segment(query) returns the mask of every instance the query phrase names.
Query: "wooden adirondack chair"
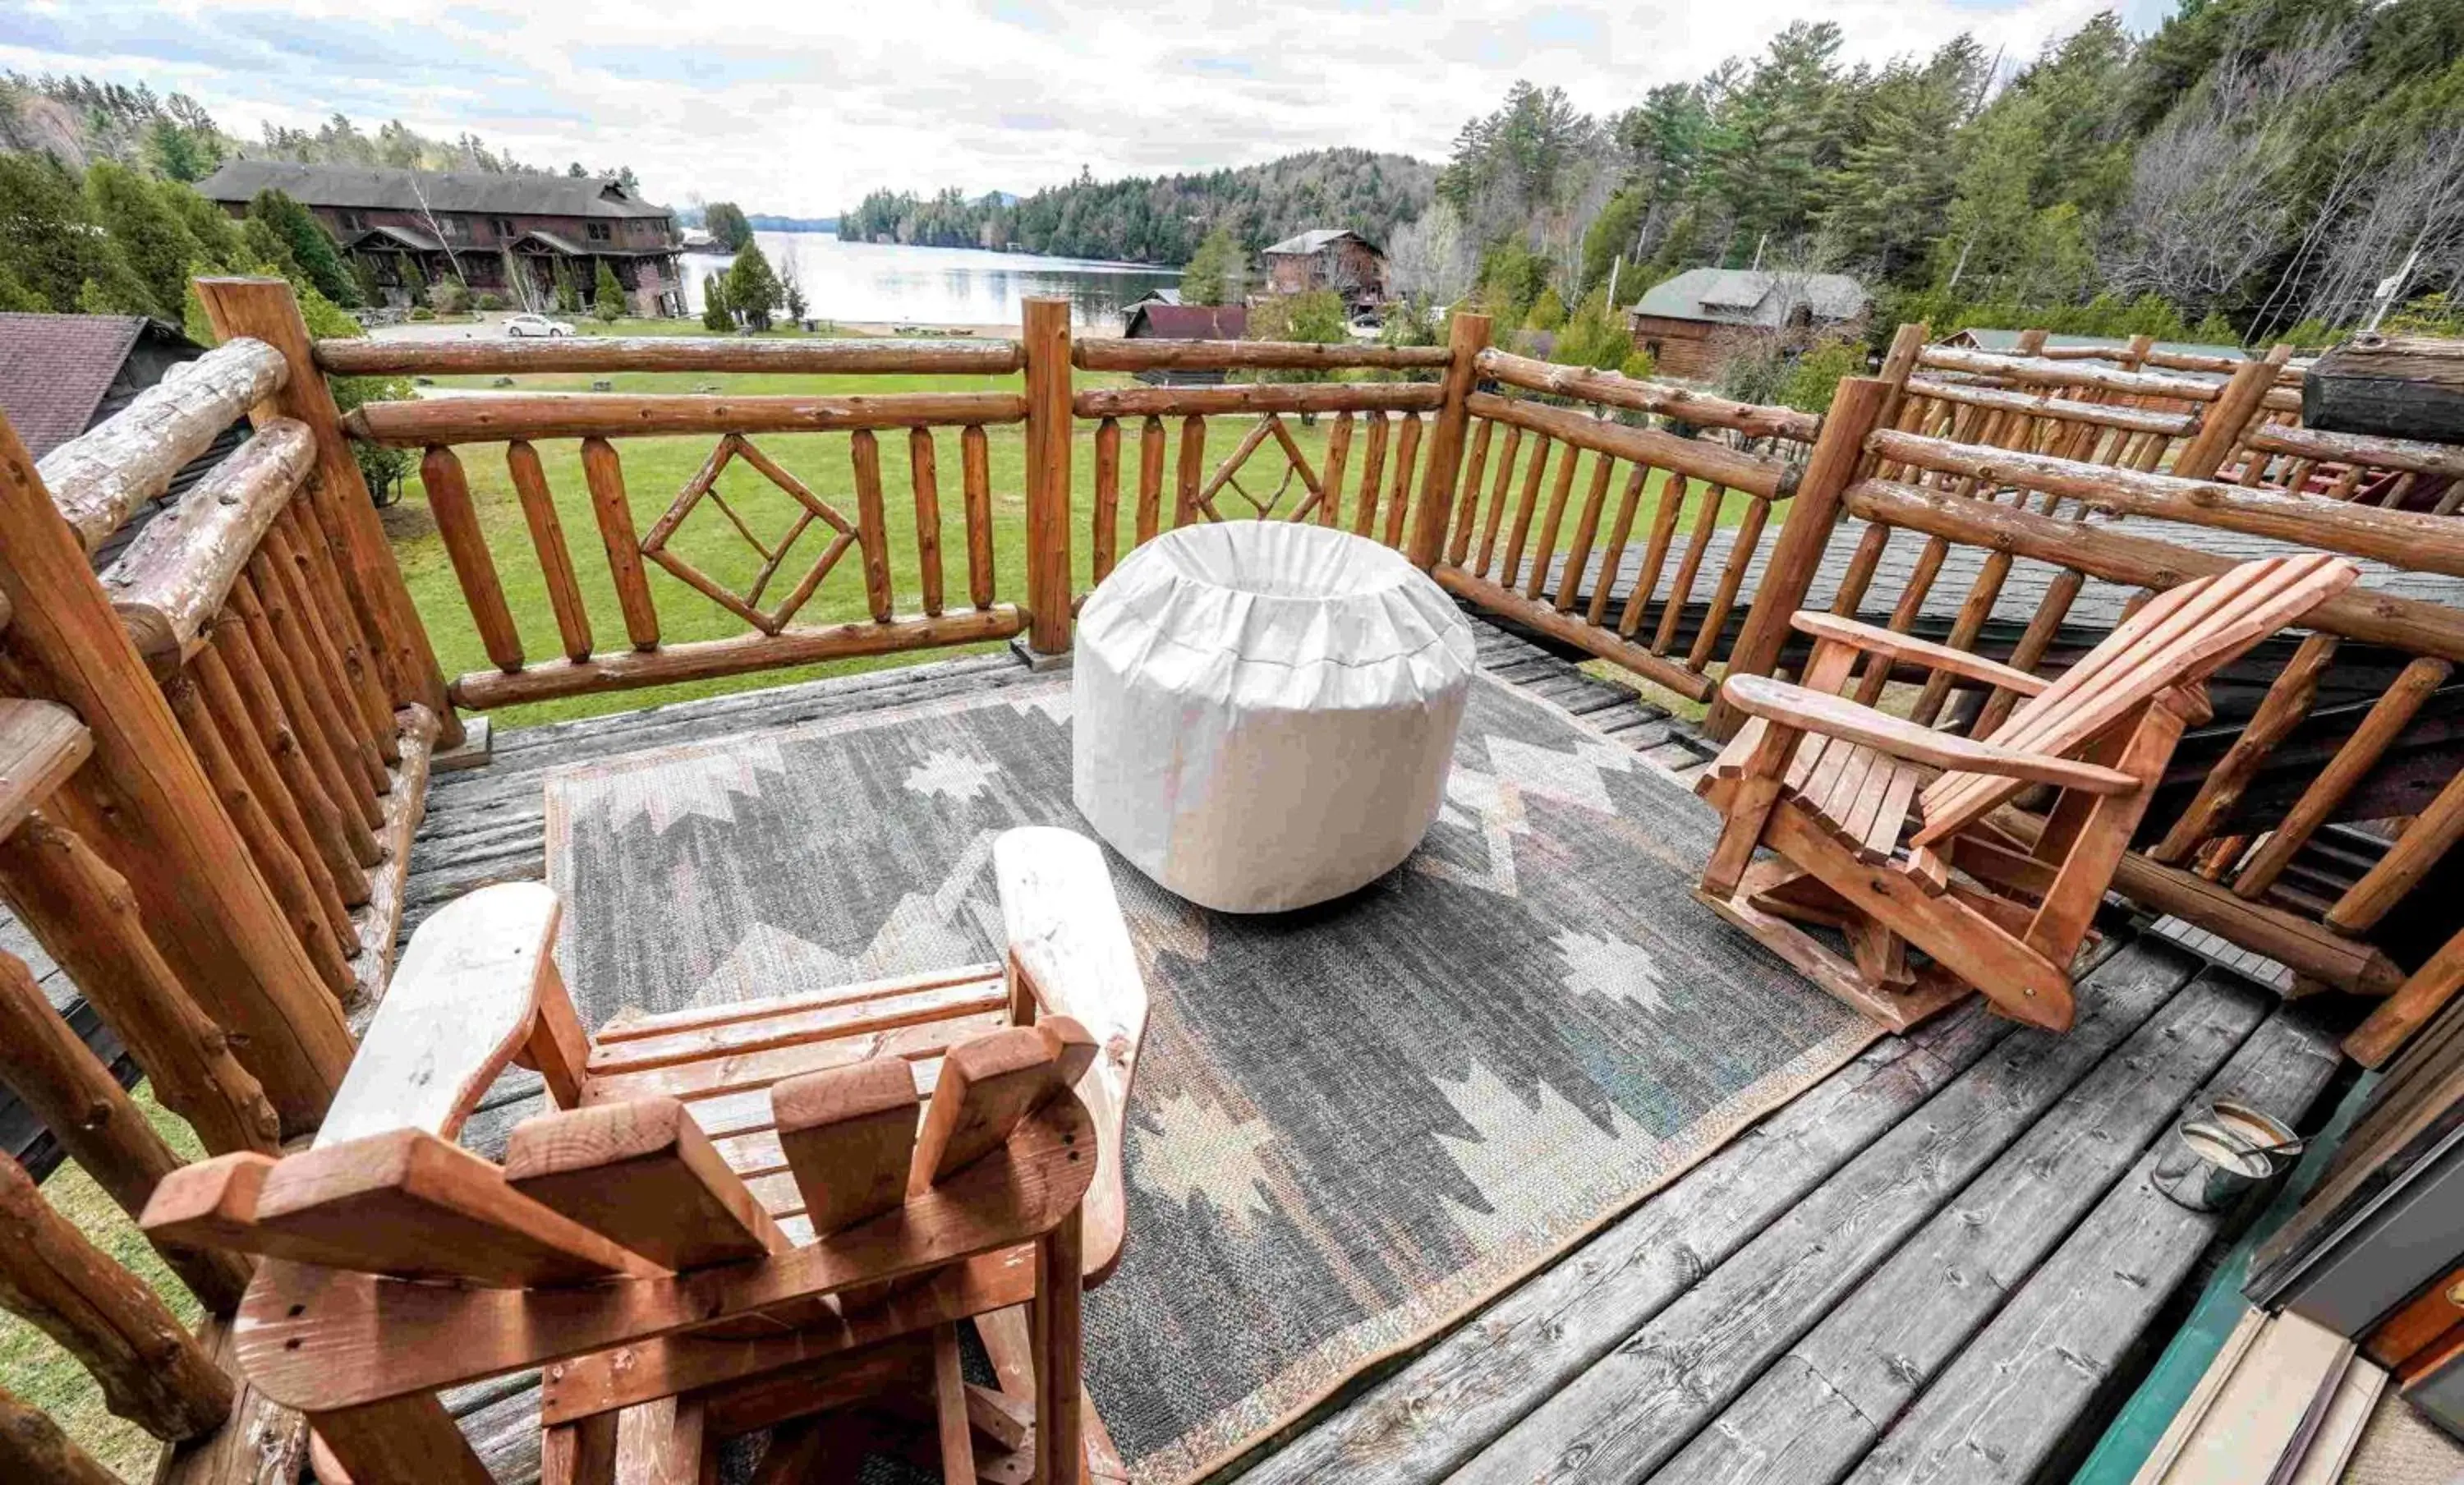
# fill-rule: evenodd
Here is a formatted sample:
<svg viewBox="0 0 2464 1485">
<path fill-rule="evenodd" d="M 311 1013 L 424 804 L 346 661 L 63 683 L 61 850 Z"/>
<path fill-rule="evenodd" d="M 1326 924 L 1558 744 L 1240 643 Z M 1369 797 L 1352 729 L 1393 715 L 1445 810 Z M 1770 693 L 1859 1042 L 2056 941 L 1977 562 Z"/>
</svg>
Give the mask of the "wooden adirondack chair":
<svg viewBox="0 0 2464 1485">
<path fill-rule="evenodd" d="M 779 1424 L 764 1474 L 784 1482 L 904 1407 L 946 1480 L 1076 1481 L 1118 1467 L 1079 1388 L 1081 1288 L 1109 1274 L 1124 1239 L 1121 1123 L 1147 1012 L 1146 993 L 1100 851 L 1071 831 L 1024 828 L 995 843 L 1008 962 L 657 1016 L 620 1016 L 593 1041 L 582 1030 L 551 957 L 561 904 L 543 884 L 492 886 L 448 905 L 420 929 L 312 1148 L 280 1160 L 236 1154 L 183 1169 L 155 1194 L 143 1225 L 162 1239 L 264 1255 L 233 1326 L 239 1367 L 264 1395 L 310 1413 L 322 1467 L 360 1485 L 483 1485 L 489 1477 L 436 1397 L 436 1389 L 535 1366 L 542 1370 L 544 1483 L 709 1481 L 719 1438 Z M 516 1127 L 501 1167 L 450 1141 L 509 1062 L 537 1067 L 560 1109 Z M 957 1323 L 972 1318 L 1001 1377 L 998 1390 L 963 1383 Z"/>
<path fill-rule="evenodd" d="M 1816 641 L 1800 685 L 1743 675 L 1725 680 L 1722 693 L 1750 719 L 1696 785 L 1727 816 L 1696 896 L 1841 999 L 1893 1029 L 1904 1029 L 1978 988 L 2006 1015 L 2064 1031 L 2075 1014 L 2069 969 L 2184 728 L 2208 719 L 2205 679 L 2238 654 L 2354 583 L 2359 569 L 2342 559 L 2308 553 L 2250 563 L 2159 593 L 2071 669 L 2051 681 L 1951 648 L 1822 612 L 1799 612 L 1793 623 Z M 1908 722 L 1837 696 L 1861 653 L 2029 698 L 1983 742 Z M 2060 791 L 2044 822 L 2001 807 L 2038 784 Z M 1846 958 L 1799 927 L 1799 921 L 1836 930 L 1847 941 Z"/>
</svg>

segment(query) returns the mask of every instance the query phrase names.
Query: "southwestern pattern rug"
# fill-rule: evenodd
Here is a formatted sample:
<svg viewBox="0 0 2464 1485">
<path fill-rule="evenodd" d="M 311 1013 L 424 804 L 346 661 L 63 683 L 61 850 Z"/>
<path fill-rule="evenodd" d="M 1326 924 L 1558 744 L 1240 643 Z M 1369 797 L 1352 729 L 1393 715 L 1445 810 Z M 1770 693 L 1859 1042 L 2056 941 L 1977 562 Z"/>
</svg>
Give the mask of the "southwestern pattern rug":
<svg viewBox="0 0 2464 1485">
<path fill-rule="evenodd" d="M 1237 1457 L 1371 1365 L 1448 1327 L 1857 1054 L 1876 1031 L 1691 899 L 1687 890 L 1713 838 L 1711 811 L 1627 748 L 1561 711 L 1483 676 L 1474 685 L 1441 820 L 1406 864 L 1357 894 L 1310 910 L 1254 918 L 1213 914 L 1171 897 L 1114 856 L 1113 875 L 1154 1001 L 1130 1118 L 1130 1242 L 1114 1277 L 1087 1299 L 1089 1386 L 1139 1481 L 1181 1482 Z M 1000 920 L 988 853 L 999 831 L 1024 822 L 1086 829 L 1070 803 L 1070 697 L 1065 681 L 596 763 L 549 779 L 548 879 L 568 898 L 561 963 L 592 1026 L 629 1003 L 655 1011 L 999 957 Z"/>
</svg>

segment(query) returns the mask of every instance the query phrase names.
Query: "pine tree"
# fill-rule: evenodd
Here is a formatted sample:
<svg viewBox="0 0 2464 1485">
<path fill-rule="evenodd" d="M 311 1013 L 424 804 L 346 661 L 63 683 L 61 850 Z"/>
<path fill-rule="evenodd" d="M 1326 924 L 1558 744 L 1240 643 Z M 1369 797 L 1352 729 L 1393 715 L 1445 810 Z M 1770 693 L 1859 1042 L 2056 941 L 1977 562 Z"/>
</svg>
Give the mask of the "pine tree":
<svg viewBox="0 0 2464 1485">
<path fill-rule="evenodd" d="M 1206 235 L 1182 270 L 1180 289 L 1183 303 L 1211 306 L 1239 301 L 1243 254 L 1227 228 L 1219 225 Z"/>
<path fill-rule="evenodd" d="M 754 240 L 753 230 L 744 212 L 733 202 L 712 202 L 704 209 L 704 222 L 715 242 L 722 251 L 732 254 L 739 253 Z"/>
<path fill-rule="evenodd" d="M 781 301 L 781 290 L 778 278 L 758 244 L 747 243 L 732 264 L 727 275 L 727 301 L 729 308 L 756 330 L 769 330 L 771 311 Z"/>
<path fill-rule="evenodd" d="M 608 262 L 602 258 L 598 266 L 593 298 L 593 314 L 602 321 L 612 322 L 623 315 L 626 308 L 626 299 L 621 286 Z"/>
<path fill-rule="evenodd" d="M 85 193 L 97 218 L 147 291 L 148 312 L 170 318 L 181 304 L 188 265 L 206 255 L 206 250 L 150 182 L 122 166 L 107 161 L 92 165 L 86 175 Z"/>
<path fill-rule="evenodd" d="M 0 266 L 10 269 L 21 288 L 56 313 L 78 312 L 81 298 L 113 305 L 112 313 L 168 313 L 155 301 L 150 287 L 133 270 L 122 248 L 103 230 L 75 177 L 50 156 L 0 153 Z M 96 296 L 85 295 L 89 281 L 95 285 Z"/>
<path fill-rule="evenodd" d="M 357 289 L 342 262 L 341 251 L 309 211 L 281 190 L 268 189 L 257 194 L 248 209 L 251 216 L 264 222 L 289 250 L 291 258 L 324 298 L 339 306 L 348 307 L 358 302 Z"/>
<path fill-rule="evenodd" d="M 726 280 L 722 275 L 714 273 L 706 277 L 704 284 L 705 306 L 701 317 L 706 328 L 715 332 L 725 333 L 735 329 L 735 321 L 729 306 Z"/>
</svg>

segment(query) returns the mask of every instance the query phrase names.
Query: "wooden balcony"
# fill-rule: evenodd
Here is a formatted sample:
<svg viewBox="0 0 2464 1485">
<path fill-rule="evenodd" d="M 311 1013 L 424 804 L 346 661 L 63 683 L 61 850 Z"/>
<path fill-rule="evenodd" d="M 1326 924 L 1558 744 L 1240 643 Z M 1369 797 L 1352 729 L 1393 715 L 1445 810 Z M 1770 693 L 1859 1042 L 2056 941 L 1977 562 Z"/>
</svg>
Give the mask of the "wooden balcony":
<svg viewBox="0 0 2464 1485">
<path fill-rule="evenodd" d="M 2194 1097 L 2233 1095 L 2299 1126 L 2317 1119 L 2344 1055 L 2379 1064 L 2455 989 L 2449 853 L 2464 824 L 2450 670 L 2464 654 L 2464 532 L 2431 484 L 2459 475 L 2453 450 L 2307 432 L 2281 420 L 2283 361 L 2149 369 L 1926 348 L 1909 326 L 1878 378 L 1850 380 L 1825 416 L 1538 364 L 1486 346 L 1485 322 L 1463 315 L 1445 347 L 1068 344 L 1066 315 L 1033 308 L 1018 343 L 650 342 L 311 345 L 278 285 L 206 284 L 228 343 L 199 372 L 37 471 L 0 439 L 0 578 L 9 696 L 80 732 L 0 813 L 0 888 L 108 1025 L 80 1041 L 39 996 L 8 1010 L 54 1051 L 0 1069 L 75 1157 L 139 1207 L 166 1157 L 72 1137 L 75 1096 L 110 1102 L 106 1028 L 218 1154 L 313 1130 L 408 933 L 462 893 L 546 872 L 549 772 L 1049 684 L 1080 599 L 1130 549 L 1177 524 L 1255 517 L 1336 524 L 1406 552 L 1472 616 L 1485 670 L 1684 782 L 1733 729 L 1720 683 L 1802 664 L 1788 615 L 1823 607 L 2034 670 L 2059 670 L 2144 595 L 2285 543 L 2365 558 L 2365 586 L 2224 674 L 2122 874 L 2067 1035 L 2013 1028 L 1974 1002 L 1868 1048 L 1459 1319 L 1353 1376 L 1226 1468 L 1250 1480 L 2028 1479 L 2057 1476 L 2096 1441 L 2207 1261 L 2250 1214 L 2187 1211 L 2148 1185 L 2160 1140 Z M 319 376 L 633 370 L 995 376 L 994 390 L 838 395 L 533 394 L 380 403 L 338 418 Z M 299 1419 L 231 1383 L 221 1322 L 186 1343 L 146 1425 L 175 1445 L 168 1479 L 221 1482 L 304 1450 Z M 450 677 L 375 526 L 348 452 L 351 438 L 416 450 L 483 664 Z M 429 771 L 479 714 L 539 701 L 892 654 L 899 667 L 498 732 L 475 765 Z M 97 581 L 83 559 L 159 478 L 243 408 L 259 431 L 203 501 Z M 445 1404 L 497 1479 L 526 1482 L 540 1471 L 539 1376 L 524 1371 L 447 1393 Z M 1923 724 L 1977 734 L 2010 709 L 2010 693 L 1916 678 L 1878 664 L 1861 684 Z M 706 471 L 661 514 L 627 491 L 627 440 L 689 434 L 713 441 Z M 158 1322 L 102 1259 L 82 1281 L 126 1301 L 104 1320 L 56 1320 L 107 1385 L 135 1387 L 109 1337 Z M 1364 366 L 1392 380 L 1251 381 L 1206 388 L 1075 386 L 1073 373 L 1192 366 L 1317 378 Z M 712 492 L 737 460 L 786 492 L 803 545 L 753 531 Z M 110 933 L 88 928 L 33 858 L 35 839 L 85 863 L 89 894 L 134 904 Z M 489 1156 L 542 1100 L 536 1074 L 493 1088 L 462 1141 Z M 479 521 L 465 458 L 505 457 L 526 541 Z M 718 517 L 759 555 L 723 573 L 670 543 L 683 521 Z M 760 446 L 780 434 L 825 434 L 849 472 L 844 498 Z M 589 504 L 560 506 L 539 450 L 574 443 Z M 1023 438 L 1021 489 L 1000 488 L 987 449 L 992 436 Z M 685 605 L 723 611 L 742 633 L 671 638 Z M 67 1253 L 30 1186 L 1 1206 Z M 245 1271 L 199 1276 L 209 1309 L 226 1314 Z M 516 611 L 535 569 L 545 611 Z"/>
</svg>

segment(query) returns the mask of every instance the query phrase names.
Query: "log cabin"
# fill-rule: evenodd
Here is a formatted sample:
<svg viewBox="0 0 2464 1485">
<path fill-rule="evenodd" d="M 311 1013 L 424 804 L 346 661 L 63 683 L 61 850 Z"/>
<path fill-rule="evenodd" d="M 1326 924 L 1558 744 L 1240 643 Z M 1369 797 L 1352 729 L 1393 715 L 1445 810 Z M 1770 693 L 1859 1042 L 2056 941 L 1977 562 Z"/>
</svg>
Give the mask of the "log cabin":
<svg viewBox="0 0 2464 1485">
<path fill-rule="evenodd" d="M 1263 251 L 1267 276 L 1267 291 L 1280 296 L 1331 289 L 1342 297 L 1349 312 L 1355 313 L 1375 307 L 1386 298 L 1384 253 L 1361 234 L 1347 229 L 1312 229 L 1275 243 Z"/>
<path fill-rule="evenodd" d="M 1861 284 L 1846 275 L 1697 268 L 1681 273 L 1651 288 L 1627 311 L 1628 326 L 1637 348 L 1651 354 L 1661 373 L 1695 381 L 1714 378 L 1732 348 L 1755 332 L 1772 332 L 1804 340 L 1822 327 L 1850 323 L 1866 314 L 1871 299 Z"/>
<path fill-rule="evenodd" d="M 642 201 L 615 178 L 522 173 L 443 172 L 245 159 L 229 161 L 196 187 L 200 193 L 238 217 L 262 190 L 280 190 L 308 208 L 347 255 L 369 263 L 387 303 L 407 304 L 416 285 L 457 275 L 475 293 L 496 293 L 517 305 L 553 308 L 558 271 L 567 274 L 586 301 L 603 262 L 613 271 L 632 315 L 665 318 L 683 314 L 682 242 L 671 209 Z"/>
</svg>

